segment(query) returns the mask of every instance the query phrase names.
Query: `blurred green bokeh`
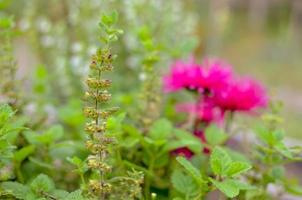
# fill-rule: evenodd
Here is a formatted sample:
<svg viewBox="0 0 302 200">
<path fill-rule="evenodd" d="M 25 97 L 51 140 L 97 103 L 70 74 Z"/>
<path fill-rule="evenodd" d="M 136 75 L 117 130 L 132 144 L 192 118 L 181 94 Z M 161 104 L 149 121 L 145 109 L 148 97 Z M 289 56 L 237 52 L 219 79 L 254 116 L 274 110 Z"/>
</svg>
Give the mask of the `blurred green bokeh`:
<svg viewBox="0 0 302 200">
<path fill-rule="evenodd" d="M 25 95 L 37 100 L 38 104 L 52 104 L 65 109 L 81 103 L 74 103 L 81 98 L 83 91 L 83 81 L 86 75 L 90 55 L 94 52 L 98 44 L 97 35 L 97 23 L 102 13 L 115 9 L 120 13 L 120 26 L 125 32 L 121 41 L 116 47 L 119 56 L 116 66 L 116 72 L 113 78 L 115 99 L 127 112 L 134 97 L 131 95 L 137 93 L 140 81 L 143 77 L 141 64 L 144 54 L 138 38 L 138 30 L 143 26 L 147 25 L 159 49 L 161 61 L 157 64 L 159 72 L 164 72 L 169 66 L 171 60 L 182 57 L 186 59 L 192 52 L 198 60 L 207 55 L 220 57 L 231 63 L 238 72 L 261 80 L 267 87 L 274 98 L 284 101 L 284 113 L 285 121 L 284 125 L 289 135 L 293 137 L 302 138 L 299 128 L 302 115 L 302 0 L 296 0 L 228 0 L 176 0 L 170 1 L 148 0 L 25 0 L 0 0 L 1 15 L 13 16 L 15 20 L 16 35 L 14 41 L 15 53 L 18 65 L 18 78 L 26 80 L 23 88 Z"/>
</svg>

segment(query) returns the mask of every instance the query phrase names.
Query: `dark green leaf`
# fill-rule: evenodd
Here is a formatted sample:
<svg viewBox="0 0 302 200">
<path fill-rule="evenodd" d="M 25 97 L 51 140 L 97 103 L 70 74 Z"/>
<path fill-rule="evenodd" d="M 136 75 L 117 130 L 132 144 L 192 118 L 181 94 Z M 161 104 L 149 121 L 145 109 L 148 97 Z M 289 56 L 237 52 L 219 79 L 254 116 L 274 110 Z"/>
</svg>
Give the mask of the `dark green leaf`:
<svg viewBox="0 0 302 200">
<path fill-rule="evenodd" d="M 20 163 L 35 151 L 35 146 L 31 145 L 24 147 L 16 152 L 14 154 L 14 160 L 19 163 Z"/>
</svg>

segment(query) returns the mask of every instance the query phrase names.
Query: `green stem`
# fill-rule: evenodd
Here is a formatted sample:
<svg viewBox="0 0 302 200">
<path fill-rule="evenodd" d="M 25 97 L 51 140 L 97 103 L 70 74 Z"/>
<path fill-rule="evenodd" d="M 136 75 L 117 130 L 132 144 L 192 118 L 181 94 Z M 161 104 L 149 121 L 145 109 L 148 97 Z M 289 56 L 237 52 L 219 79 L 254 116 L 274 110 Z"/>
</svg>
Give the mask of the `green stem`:
<svg viewBox="0 0 302 200">
<path fill-rule="evenodd" d="M 82 184 L 86 187 L 86 180 L 85 182 L 84 174 L 83 173 L 79 173 Z"/>
<path fill-rule="evenodd" d="M 232 111 L 227 111 L 226 116 L 225 131 L 226 133 L 231 134 L 228 132 L 232 131 L 231 130 L 230 131 L 231 127 L 234 117 L 234 112 Z"/>
<path fill-rule="evenodd" d="M 151 176 L 149 175 L 147 175 L 145 181 L 144 191 L 145 195 L 145 199 L 147 200 L 151 200 L 150 190 L 151 182 Z M 153 156 L 150 161 L 150 166 L 149 164 L 148 170 L 149 174 L 153 174 L 153 171 L 155 159 Z"/>
<path fill-rule="evenodd" d="M 15 170 L 18 182 L 23 183 L 24 183 L 24 178 L 22 173 L 20 169 L 20 163 L 15 163 Z"/>
</svg>

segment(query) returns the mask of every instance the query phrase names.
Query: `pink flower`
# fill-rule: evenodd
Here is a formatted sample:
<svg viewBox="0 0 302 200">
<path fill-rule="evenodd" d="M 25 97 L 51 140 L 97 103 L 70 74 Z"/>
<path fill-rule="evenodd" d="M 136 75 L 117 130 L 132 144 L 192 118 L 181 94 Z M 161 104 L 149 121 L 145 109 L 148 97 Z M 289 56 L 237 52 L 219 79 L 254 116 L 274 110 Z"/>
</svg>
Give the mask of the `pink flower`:
<svg viewBox="0 0 302 200">
<path fill-rule="evenodd" d="M 224 88 L 226 83 L 230 81 L 233 76 L 232 66 L 228 64 L 222 60 L 216 58 L 212 59 L 206 58 L 202 64 L 203 74 L 202 72 L 203 77 L 200 80 L 200 84 L 198 85 L 204 89 L 210 90 L 210 91 L 218 89 L 222 89 Z"/>
<path fill-rule="evenodd" d="M 218 123 L 222 122 L 223 118 L 223 117 L 222 113 L 219 107 L 214 104 L 213 103 L 210 99 L 206 98 L 205 100 L 196 104 L 192 103 L 184 103 L 176 105 L 176 111 L 178 112 L 182 112 L 192 114 L 196 116 L 200 121 L 204 122 L 209 123 L 213 122 Z"/>
<path fill-rule="evenodd" d="M 202 76 L 202 70 L 199 65 L 194 62 L 194 60 L 192 60 L 186 63 L 182 61 L 178 60 L 180 61 L 176 61 L 171 67 L 170 75 L 164 76 L 164 87 L 165 91 L 170 92 L 178 91 L 178 90 L 186 88 L 191 89 L 198 89 L 198 84 Z"/>
<path fill-rule="evenodd" d="M 217 89 L 221 89 L 224 85 L 232 76 L 232 71 L 231 66 L 218 59 L 206 59 L 201 65 L 196 63 L 192 60 L 186 63 L 182 61 L 176 61 L 172 66 L 169 74 L 164 77 L 164 87 L 165 91 L 169 92 L 173 92 L 182 89 L 188 89 L 202 91 L 211 91 Z"/>
<path fill-rule="evenodd" d="M 262 85 L 255 81 L 251 79 L 247 78 L 240 79 L 231 81 L 227 84 L 225 89 L 215 93 L 213 97 L 213 102 L 222 109 L 223 112 L 228 110 L 231 111 L 251 111 L 257 108 L 263 108 L 267 106 L 268 102 L 268 97 L 265 90 Z"/>
</svg>

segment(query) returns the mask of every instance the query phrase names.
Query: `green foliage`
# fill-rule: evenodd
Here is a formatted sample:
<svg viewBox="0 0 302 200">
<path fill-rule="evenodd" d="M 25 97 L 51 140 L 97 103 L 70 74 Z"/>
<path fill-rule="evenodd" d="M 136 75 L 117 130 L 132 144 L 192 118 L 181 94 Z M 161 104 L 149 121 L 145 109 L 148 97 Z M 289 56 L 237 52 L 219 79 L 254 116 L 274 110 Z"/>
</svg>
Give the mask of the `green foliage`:
<svg viewBox="0 0 302 200">
<path fill-rule="evenodd" d="M 181 171 L 179 170 L 175 170 L 177 171 L 174 171 L 171 177 L 171 181 L 173 185 L 174 188 L 179 192 L 186 196 L 186 195 L 195 196 L 198 189 L 198 186 L 192 177 L 185 174 Z"/>
<path fill-rule="evenodd" d="M 210 178 L 210 180 L 220 191 L 224 193 L 227 197 L 232 198 L 239 195 L 240 190 L 244 190 L 249 188 L 249 186 L 243 183 L 236 179 L 233 178 L 251 169 L 251 165 L 245 162 L 236 161 L 232 161 L 231 157 L 229 156 L 227 152 L 220 147 L 215 147 L 211 155 L 210 160 L 211 168 L 213 172 L 216 176 L 217 180 Z"/>
<path fill-rule="evenodd" d="M 228 139 L 228 135 L 221 129 L 214 125 L 212 125 L 208 127 L 205 132 L 206 141 L 211 145 L 218 145 L 222 144 Z"/>
<path fill-rule="evenodd" d="M 231 165 L 232 161 L 230 157 L 224 150 L 219 147 L 216 147 L 212 153 L 210 159 L 210 161 L 211 167 L 215 175 L 226 175 L 226 172 L 230 165 Z"/>
<path fill-rule="evenodd" d="M 69 193 L 69 192 L 63 190 L 59 190 L 55 188 L 54 182 L 47 176 L 43 174 L 41 174 L 35 178 L 30 184 L 26 185 L 21 184 L 16 182 L 5 182 L 1 183 L 0 187 L 8 194 L 13 196 L 18 199 L 23 200 L 49 199 L 58 199 L 79 200 L 85 200 L 85 198 L 84 198 L 79 190 L 74 192 Z"/>
<path fill-rule="evenodd" d="M 233 179 L 226 179 L 220 182 L 213 179 L 210 179 L 211 181 L 214 185 L 216 187 L 228 197 L 231 198 L 233 198 L 239 195 L 240 190 L 245 190 L 250 188 L 250 187 L 243 183 L 237 180 Z"/>
<path fill-rule="evenodd" d="M 166 119 L 160 119 L 153 123 L 153 124 L 150 128 L 149 135 L 151 139 L 161 141 L 159 140 L 164 140 L 168 138 L 172 135 L 173 128 L 171 122 Z"/>
<path fill-rule="evenodd" d="M 176 158 L 178 162 L 182 165 L 188 174 L 190 174 L 190 175 L 196 182 L 200 184 L 201 182 L 202 184 L 202 176 L 198 170 L 187 160 L 183 157 L 178 157 Z"/>
</svg>

